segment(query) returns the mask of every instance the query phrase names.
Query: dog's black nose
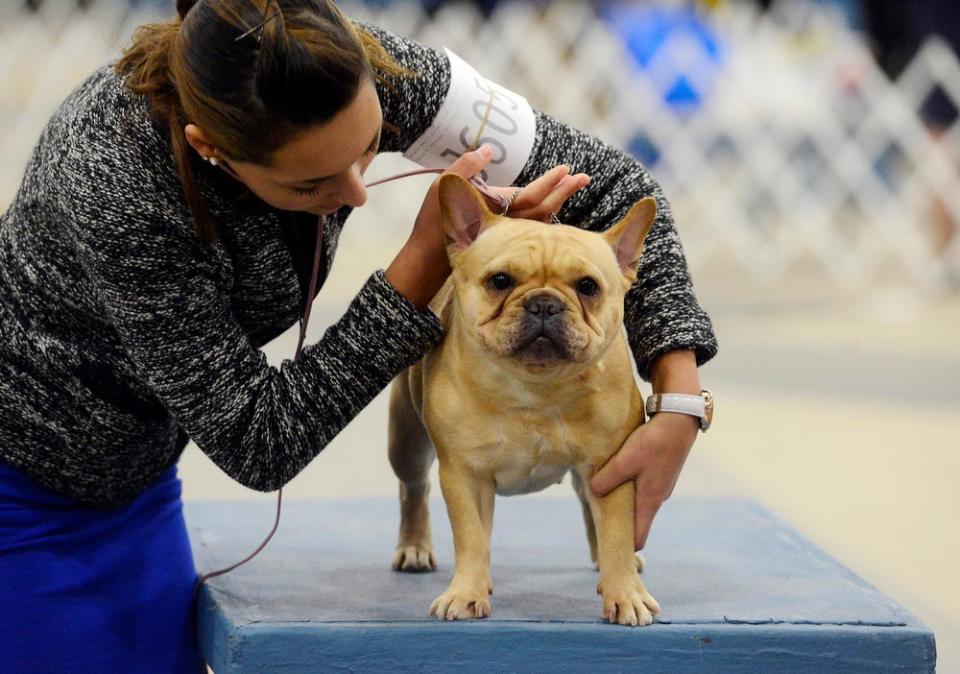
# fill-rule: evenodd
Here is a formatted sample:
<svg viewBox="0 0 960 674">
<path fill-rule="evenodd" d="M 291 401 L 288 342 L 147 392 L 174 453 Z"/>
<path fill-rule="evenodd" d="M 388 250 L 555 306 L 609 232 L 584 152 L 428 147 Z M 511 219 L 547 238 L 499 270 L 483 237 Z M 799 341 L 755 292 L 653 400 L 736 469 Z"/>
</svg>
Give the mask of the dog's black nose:
<svg viewBox="0 0 960 674">
<path fill-rule="evenodd" d="M 526 299 L 524 303 L 524 307 L 529 313 L 544 318 L 556 315 L 563 311 L 563 305 L 562 301 L 550 295 L 538 295 L 531 298 Z"/>
</svg>

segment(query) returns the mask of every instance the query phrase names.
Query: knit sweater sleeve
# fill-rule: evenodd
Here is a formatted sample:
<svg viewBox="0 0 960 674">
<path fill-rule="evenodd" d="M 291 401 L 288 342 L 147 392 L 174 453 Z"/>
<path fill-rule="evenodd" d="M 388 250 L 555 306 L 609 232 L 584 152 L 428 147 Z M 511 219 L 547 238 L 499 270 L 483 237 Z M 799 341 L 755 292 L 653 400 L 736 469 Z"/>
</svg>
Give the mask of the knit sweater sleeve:
<svg viewBox="0 0 960 674">
<path fill-rule="evenodd" d="M 558 215 L 563 222 L 596 231 L 603 231 L 612 226 L 641 198 L 651 196 L 657 200 L 658 216 L 645 242 L 637 279 L 625 297 L 625 328 L 640 376 L 649 381 L 653 362 L 661 355 L 677 349 L 692 349 L 700 366 L 716 354 L 717 344 L 711 321 L 697 300 L 670 206 L 660 187 L 643 165 L 622 151 L 549 115 L 535 110 L 536 132 L 533 150 L 516 182 L 524 186 L 558 164 L 568 164 L 574 173 L 583 172 L 591 176 L 591 184 L 570 199 Z M 400 128 L 385 138 L 384 149 L 402 152 L 428 128 L 440 107 L 450 83 L 450 66 L 446 54 L 364 23 L 364 28 L 374 34 L 401 65 L 416 73 L 413 77 L 394 79 L 380 90 L 387 120 Z"/>
<path fill-rule="evenodd" d="M 175 191 L 159 185 L 156 172 L 141 175 L 127 153 L 101 148 L 97 151 L 75 152 L 64 168 L 63 213 L 84 270 L 99 296 L 105 314 L 143 381 L 147 383 L 184 431 L 228 475 L 249 488 L 273 491 L 292 479 L 397 373 L 417 360 L 442 337 L 440 322 L 431 312 L 419 310 L 399 294 L 378 270 L 366 283 L 344 314 L 316 343 L 306 347 L 299 359 L 272 368 L 232 317 L 228 297 L 217 287 L 209 257 L 195 236 L 184 206 Z M 94 174 L 98 183 L 97 191 L 89 190 Z"/>
</svg>

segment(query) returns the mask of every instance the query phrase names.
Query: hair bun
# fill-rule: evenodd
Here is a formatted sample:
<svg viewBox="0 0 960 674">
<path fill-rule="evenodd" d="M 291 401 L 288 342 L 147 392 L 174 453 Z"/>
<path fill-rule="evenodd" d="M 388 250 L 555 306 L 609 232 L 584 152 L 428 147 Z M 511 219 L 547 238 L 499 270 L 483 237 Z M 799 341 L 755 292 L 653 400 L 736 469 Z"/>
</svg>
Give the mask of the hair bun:
<svg viewBox="0 0 960 674">
<path fill-rule="evenodd" d="M 176 9 L 181 21 L 183 20 L 189 11 L 199 0 L 176 0 Z"/>
</svg>

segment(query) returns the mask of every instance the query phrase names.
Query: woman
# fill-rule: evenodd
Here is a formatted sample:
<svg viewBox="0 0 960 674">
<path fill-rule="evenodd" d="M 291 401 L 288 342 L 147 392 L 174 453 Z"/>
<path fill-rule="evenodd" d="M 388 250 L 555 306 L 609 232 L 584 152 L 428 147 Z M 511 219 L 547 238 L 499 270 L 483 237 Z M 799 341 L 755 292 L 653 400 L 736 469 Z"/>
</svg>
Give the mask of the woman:
<svg viewBox="0 0 960 674">
<path fill-rule="evenodd" d="M 258 349 L 297 321 L 306 297 L 319 216 L 323 219 L 321 280 L 327 276 L 345 218 L 366 199 L 361 176 L 377 151 L 403 151 L 428 128 L 446 93 L 451 67 L 445 55 L 369 26 L 354 26 L 325 0 L 178 0 L 176 20 L 143 27 L 121 60 L 94 73 L 67 98 L 43 132 L 14 201 L 0 221 L 0 635 L 0 671 L 195 671 L 199 663 L 189 617 L 193 569 L 182 513 L 175 463 L 190 438 L 229 476 L 254 490 L 274 491 L 294 477 L 398 373 L 441 340 L 440 325 L 426 305 L 448 275 L 434 187 L 429 191 L 407 242 L 386 270 L 373 273 L 341 319 L 297 359 L 273 369 Z M 635 199 L 651 194 L 659 198 L 660 219 L 649 237 L 638 283 L 627 300 L 627 326 L 640 373 L 659 391 L 699 393 L 696 368 L 717 350 L 709 320 L 697 304 L 667 204 L 650 176 L 630 157 L 537 112 L 535 144 L 516 184 L 527 186 L 512 201 L 511 215 L 543 219 L 559 209 L 561 219 L 595 229 L 610 226 Z M 598 492 L 638 475 L 638 546 L 660 502 L 668 496 L 697 432 L 689 416 L 661 414 L 638 431 L 596 479 Z M 463 155 L 448 169 L 470 177 L 492 162 L 483 149 Z M 571 177 L 565 163 L 585 171 Z"/>
</svg>

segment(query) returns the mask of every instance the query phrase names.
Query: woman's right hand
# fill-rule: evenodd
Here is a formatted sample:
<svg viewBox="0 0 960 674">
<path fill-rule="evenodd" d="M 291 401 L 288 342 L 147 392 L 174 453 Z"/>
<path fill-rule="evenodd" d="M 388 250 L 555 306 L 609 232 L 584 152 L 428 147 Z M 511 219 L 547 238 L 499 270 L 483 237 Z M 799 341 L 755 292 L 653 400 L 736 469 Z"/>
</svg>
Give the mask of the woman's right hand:
<svg viewBox="0 0 960 674">
<path fill-rule="evenodd" d="M 438 193 L 439 177 L 431 185 L 426 195 L 409 238 L 385 272 L 386 279 L 403 295 L 421 309 L 426 307 L 443 285 L 451 271 L 445 247 L 445 238 L 441 217 Z M 491 162 L 492 152 L 488 146 L 483 146 L 477 150 L 465 153 L 446 169 L 446 173 L 455 173 L 467 179 L 480 173 Z"/>
</svg>

